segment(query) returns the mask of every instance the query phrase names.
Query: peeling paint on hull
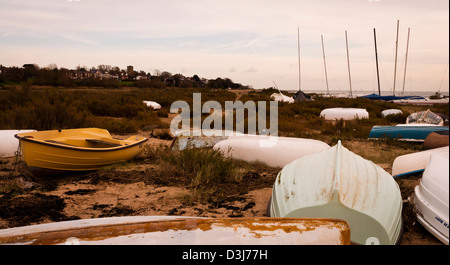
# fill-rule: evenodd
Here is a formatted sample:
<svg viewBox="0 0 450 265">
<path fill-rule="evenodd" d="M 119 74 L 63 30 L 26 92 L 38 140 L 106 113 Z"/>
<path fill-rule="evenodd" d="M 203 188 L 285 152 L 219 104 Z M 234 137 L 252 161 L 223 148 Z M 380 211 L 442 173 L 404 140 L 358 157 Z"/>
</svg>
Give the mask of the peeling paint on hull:
<svg viewBox="0 0 450 265">
<path fill-rule="evenodd" d="M 29 244 L 42 245 L 65 244 L 97 244 L 128 245 L 139 244 L 164 245 L 168 244 L 195 245 L 199 244 L 206 245 L 261 245 L 287 244 L 310 245 L 345 245 L 350 244 L 350 232 L 348 224 L 344 220 L 328 219 L 268 218 L 225 218 L 221 219 L 211 218 L 153 216 L 138 216 L 134 217 L 124 217 L 102 218 L 62 222 L 37 225 L 0 230 L 0 244 Z"/>
</svg>

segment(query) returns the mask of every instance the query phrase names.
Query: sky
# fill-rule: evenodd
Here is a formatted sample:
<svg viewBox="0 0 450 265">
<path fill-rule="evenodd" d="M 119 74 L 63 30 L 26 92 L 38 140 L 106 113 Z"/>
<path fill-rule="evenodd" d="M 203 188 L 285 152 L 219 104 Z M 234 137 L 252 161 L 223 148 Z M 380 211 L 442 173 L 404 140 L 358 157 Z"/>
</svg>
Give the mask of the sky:
<svg viewBox="0 0 450 265">
<path fill-rule="evenodd" d="M 352 91 L 374 91 L 378 90 L 374 42 L 374 27 L 376 32 L 381 91 L 407 91 L 449 91 L 449 2 L 445 0 L 206 0 L 169 0 L 165 1 L 141 0 L 43 0 L 36 1 L 14 0 L 0 0 L 0 64 L 7 66 L 21 66 L 26 63 L 35 63 L 42 67 L 52 64 L 67 68 L 75 68 L 79 65 L 90 68 L 101 64 L 117 66 L 123 69 L 132 64 L 135 70 L 153 73 L 157 70 L 188 76 L 197 75 L 208 79 L 229 78 L 235 82 L 261 89 L 276 86 L 283 90 L 327 90 L 327 80 L 329 90 L 349 91 L 350 87 L 345 34 L 347 30 Z M 324 59 L 321 40 L 323 38 L 327 75 L 325 75 Z M 409 46 L 407 51 L 408 27 L 410 31 Z M 298 54 L 298 39 L 300 39 L 300 58 Z M 399 21 L 398 42 L 397 37 L 397 21 Z M 404 78 L 406 57 L 406 78 Z M 395 54 L 398 62 L 395 67 Z"/>
</svg>

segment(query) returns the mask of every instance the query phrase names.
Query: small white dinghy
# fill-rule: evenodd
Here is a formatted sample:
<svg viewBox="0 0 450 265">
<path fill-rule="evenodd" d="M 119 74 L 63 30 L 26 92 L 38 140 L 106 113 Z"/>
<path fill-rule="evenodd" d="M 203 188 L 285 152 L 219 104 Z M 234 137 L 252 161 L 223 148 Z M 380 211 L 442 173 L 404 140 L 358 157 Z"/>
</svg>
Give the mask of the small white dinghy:
<svg viewBox="0 0 450 265">
<path fill-rule="evenodd" d="M 0 158 L 14 157 L 16 151 L 18 151 L 19 141 L 18 139 L 14 137 L 14 135 L 20 133 L 34 132 L 37 130 L 32 130 L 26 129 L 28 130 L 0 130 Z"/>
<path fill-rule="evenodd" d="M 436 148 L 427 150 L 399 156 L 394 160 L 392 167 L 392 175 L 394 178 L 402 176 L 416 173 L 421 172 L 425 169 L 429 161 L 431 155 L 436 153 L 445 154 L 449 155 L 449 145 L 444 147 Z"/>
<path fill-rule="evenodd" d="M 144 104 L 148 107 L 150 107 L 154 109 L 155 110 L 157 110 L 161 109 L 161 105 L 158 103 L 154 101 L 143 101 Z"/>
<path fill-rule="evenodd" d="M 294 103 L 295 101 L 293 97 L 289 97 L 285 95 L 280 92 L 281 93 L 274 93 L 269 97 L 272 99 L 278 102 Z"/>
<path fill-rule="evenodd" d="M 384 110 L 381 112 L 381 116 L 384 117 L 391 115 L 403 114 L 402 110 L 398 109 L 386 109 L 388 110 Z"/>
<path fill-rule="evenodd" d="M 161 216 L 132 216 L 130 217 L 121 217 L 86 219 L 35 225 L 0 230 L 0 245 L 20 244 L 25 245 L 54 245 L 58 244 L 83 245 L 231 245 L 331 245 L 350 245 L 350 231 L 347 223 L 343 220 L 329 219 L 269 218 L 212 218 Z"/>
<path fill-rule="evenodd" d="M 207 130 L 203 129 L 201 130 L 177 130 L 174 134 L 174 138 L 172 143 L 171 148 L 175 150 L 183 150 L 187 148 L 199 148 L 212 147 L 219 142 L 223 140 L 227 139 L 232 136 L 237 136 L 235 135 L 243 136 L 243 133 L 227 130 Z"/>
<path fill-rule="evenodd" d="M 428 125 L 430 124 L 434 125 L 443 126 L 444 124 L 444 120 L 438 115 L 432 112 L 428 109 L 427 111 L 423 111 L 410 114 L 407 118 L 406 120 L 406 124 L 424 124 Z"/>
<path fill-rule="evenodd" d="M 423 175 L 419 185 L 415 187 L 413 201 L 417 214 L 418 221 L 432 234 L 444 244 L 449 245 L 449 153 L 445 154 L 432 154 Z"/>
<path fill-rule="evenodd" d="M 368 113 L 365 109 L 357 108 L 329 108 L 321 111 L 320 116 L 321 117 L 322 117 L 326 120 L 339 120 L 341 119 L 346 120 L 361 119 L 365 119 L 369 118 L 369 114 Z"/>
<path fill-rule="evenodd" d="M 357 244 L 398 244 L 401 240 L 403 225 L 401 217 L 402 211 L 402 199 L 399 187 L 390 174 L 376 164 L 353 153 L 341 145 L 340 140 L 337 145 L 322 152 L 300 158 L 285 166 L 278 175 L 273 186 L 272 197 L 269 207 L 271 217 L 322 218 L 335 218 L 345 220 L 349 224 L 351 232 L 351 241 Z"/>
<path fill-rule="evenodd" d="M 214 145 L 214 149 L 222 151 L 225 156 L 252 162 L 260 161 L 272 167 L 282 167 L 291 162 L 301 157 L 323 151 L 329 148 L 329 145 L 322 141 L 309 139 L 300 138 L 282 137 L 262 135 L 247 135 L 243 136 L 232 136 L 225 140 L 221 141 Z"/>
</svg>

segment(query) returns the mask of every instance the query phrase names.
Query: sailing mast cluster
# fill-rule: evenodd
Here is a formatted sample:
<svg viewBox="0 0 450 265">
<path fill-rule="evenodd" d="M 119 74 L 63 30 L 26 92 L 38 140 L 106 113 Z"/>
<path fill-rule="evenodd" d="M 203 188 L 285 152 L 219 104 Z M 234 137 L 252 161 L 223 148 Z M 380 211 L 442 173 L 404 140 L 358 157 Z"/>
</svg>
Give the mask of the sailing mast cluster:
<svg viewBox="0 0 450 265">
<path fill-rule="evenodd" d="M 399 24 L 399 20 L 397 20 L 397 26 L 395 59 L 394 68 L 393 95 L 395 96 L 396 83 L 397 75 L 397 60 L 398 46 Z M 374 38 L 375 56 L 377 75 L 378 95 L 381 96 L 380 80 L 379 75 L 379 69 L 378 56 L 376 36 L 376 31 L 374 27 L 373 30 Z M 349 51 L 348 41 L 347 30 L 345 30 L 345 38 L 346 44 L 348 73 L 350 93 L 350 97 L 352 97 L 352 84 L 350 64 Z M 408 28 L 408 33 L 406 50 L 405 59 L 405 64 L 403 78 L 403 84 L 402 91 L 401 95 L 404 96 L 405 85 L 408 54 L 410 33 L 410 28 Z M 327 69 L 324 44 L 323 35 L 321 35 L 322 50 L 323 56 L 323 61 L 325 74 L 327 93 L 325 94 L 329 95 L 329 90 Z M 298 55 L 299 87 L 299 91 L 301 91 L 301 81 L 300 46 L 300 31 L 298 27 Z"/>
</svg>

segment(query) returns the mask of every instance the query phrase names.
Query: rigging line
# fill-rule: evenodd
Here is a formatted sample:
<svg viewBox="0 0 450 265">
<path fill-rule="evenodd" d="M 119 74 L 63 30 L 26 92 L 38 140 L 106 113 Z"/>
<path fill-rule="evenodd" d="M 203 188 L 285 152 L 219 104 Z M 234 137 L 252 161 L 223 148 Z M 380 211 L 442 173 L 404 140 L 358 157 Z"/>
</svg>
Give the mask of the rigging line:
<svg viewBox="0 0 450 265">
<path fill-rule="evenodd" d="M 410 28 L 408 28 L 408 33 L 406 49 L 405 59 L 404 66 L 404 70 L 403 83 L 402 96 L 404 96 L 405 88 L 406 76 L 407 64 L 408 58 L 408 54 L 410 39 Z"/>
<path fill-rule="evenodd" d="M 445 77 L 447 73 L 447 70 L 449 66 L 449 64 L 447 64 L 442 78 L 441 81 L 438 92 L 440 93 L 441 88 Z"/>
<path fill-rule="evenodd" d="M 398 43 L 399 27 L 399 20 L 397 20 L 397 26 L 396 43 L 395 57 L 394 68 L 394 74 L 393 91 L 393 96 L 395 96 L 396 79 L 397 67 L 397 59 L 398 47 Z"/>
<path fill-rule="evenodd" d="M 300 60 L 300 39 L 299 26 L 298 29 L 298 68 L 299 74 L 298 72 L 299 78 L 298 83 L 299 81 L 299 91 L 301 91 L 301 69 L 300 65 L 301 67 Z"/>
<path fill-rule="evenodd" d="M 325 74 L 327 89 L 327 96 L 329 93 L 328 79 L 327 72 L 326 64 L 325 53 L 324 48 L 323 35 L 321 35 L 322 46 L 323 56 L 324 66 Z"/>
</svg>

